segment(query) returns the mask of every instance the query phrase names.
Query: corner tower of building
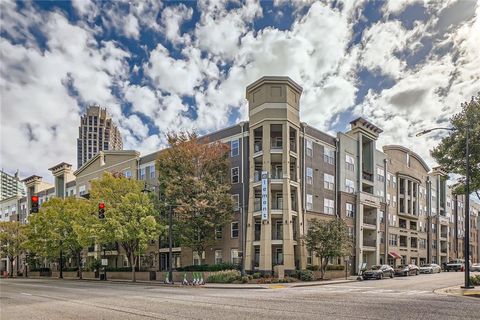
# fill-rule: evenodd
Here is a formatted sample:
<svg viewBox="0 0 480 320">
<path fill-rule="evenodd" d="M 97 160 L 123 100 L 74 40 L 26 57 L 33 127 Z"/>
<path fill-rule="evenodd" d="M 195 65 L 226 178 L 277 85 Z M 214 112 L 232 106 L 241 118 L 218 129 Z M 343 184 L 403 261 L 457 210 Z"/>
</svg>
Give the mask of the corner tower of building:
<svg viewBox="0 0 480 320">
<path fill-rule="evenodd" d="M 262 273 L 271 273 L 273 266 L 279 266 L 287 274 L 294 271 L 304 259 L 303 251 L 300 247 L 300 227 L 303 223 L 301 214 L 300 181 L 299 140 L 300 127 L 299 112 L 299 104 L 302 88 L 288 77 L 263 77 L 247 87 L 246 96 L 249 103 L 249 147 L 251 151 L 249 157 L 249 199 L 246 234 L 246 241 L 245 264 L 246 270 L 258 270 Z"/>
</svg>

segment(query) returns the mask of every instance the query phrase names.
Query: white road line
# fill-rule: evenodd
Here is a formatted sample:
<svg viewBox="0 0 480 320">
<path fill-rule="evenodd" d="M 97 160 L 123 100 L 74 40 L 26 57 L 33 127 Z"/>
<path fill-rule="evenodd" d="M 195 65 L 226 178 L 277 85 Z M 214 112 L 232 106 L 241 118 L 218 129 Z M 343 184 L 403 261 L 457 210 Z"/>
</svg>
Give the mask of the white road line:
<svg viewBox="0 0 480 320">
<path fill-rule="evenodd" d="M 22 293 L 24 292 L 20 293 L 23 295 L 32 296 L 32 294 L 28 293 Z"/>
</svg>

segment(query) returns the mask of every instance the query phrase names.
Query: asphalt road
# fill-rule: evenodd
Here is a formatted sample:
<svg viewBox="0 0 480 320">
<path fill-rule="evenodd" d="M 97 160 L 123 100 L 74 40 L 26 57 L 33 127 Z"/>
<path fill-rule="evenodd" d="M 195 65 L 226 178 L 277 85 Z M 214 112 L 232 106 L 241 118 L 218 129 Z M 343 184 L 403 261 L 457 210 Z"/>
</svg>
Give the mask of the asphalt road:
<svg viewBox="0 0 480 320">
<path fill-rule="evenodd" d="M 474 319 L 480 319 L 480 299 L 440 295 L 433 293 L 434 289 L 462 284 L 463 273 L 442 273 L 431 275 L 423 275 L 392 279 L 376 280 L 310 287 L 263 289 L 217 289 L 194 287 L 169 287 L 141 284 L 40 279 L 0 279 L 0 319 L 17 319 L 89 319 L 287 319 Z"/>
</svg>

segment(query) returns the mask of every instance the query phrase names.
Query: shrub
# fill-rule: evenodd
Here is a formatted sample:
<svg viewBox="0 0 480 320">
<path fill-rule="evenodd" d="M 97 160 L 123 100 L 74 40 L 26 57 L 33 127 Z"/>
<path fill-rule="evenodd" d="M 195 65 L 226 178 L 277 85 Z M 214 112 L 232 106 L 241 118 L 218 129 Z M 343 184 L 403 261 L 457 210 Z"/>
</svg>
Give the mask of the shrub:
<svg viewBox="0 0 480 320">
<path fill-rule="evenodd" d="M 475 275 L 470 277 L 470 281 L 472 285 L 480 285 L 480 275 Z"/>
<path fill-rule="evenodd" d="M 317 265 L 309 265 L 311 266 L 307 266 L 307 270 L 316 271 L 317 271 L 321 268 Z"/>
<path fill-rule="evenodd" d="M 177 268 L 177 271 L 205 271 L 203 272 L 209 271 L 213 272 L 217 271 L 230 270 L 239 270 L 240 266 L 235 264 L 227 263 L 219 263 L 221 264 L 207 265 L 192 265 L 179 268 Z"/>
<path fill-rule="evenodd" d="M 326 266 L 326 270 L 345 270 L 345 266 L 340 264 L 334 264 L 332 265 L 328 265 Z"/>
<path fill-rule="evenodd" d="M 253 279 L 259 279 L 260 277 L 260 273 L 256 272 L 258 273 L 254 273 L 252 276 Z"/>
<path fill-rule="evenodd" d="M 231 283 L 235 281 L 244 281 L 241 277 L 240 271 L 236 270 L 225 270 L 221 271 L 218 271 L 208 276 L 207 282 L 212 283 Z"/>
<path fill-rule="evenodd" d="M 296 270 L 295 275 L 296 277 L 302 281 L 311 281 L 315 280 L 313 272 L 310 270 Z"/>
<path fill-rule="evenodd" d="M 50 268 L 46 267 L 40 267 L 38 268 L 34 268 L 30 269 L 30 271 L 35 272 L 50 272 L 51 270 Z"/>
</svg>

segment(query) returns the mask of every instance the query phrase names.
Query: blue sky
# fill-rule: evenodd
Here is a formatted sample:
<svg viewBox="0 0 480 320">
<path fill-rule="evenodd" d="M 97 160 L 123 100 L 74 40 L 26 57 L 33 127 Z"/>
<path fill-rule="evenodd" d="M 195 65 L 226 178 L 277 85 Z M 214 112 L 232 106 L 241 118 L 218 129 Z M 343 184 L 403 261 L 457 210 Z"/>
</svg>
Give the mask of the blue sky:
<svg viewBox="0 0 480 320">
<path fill-rule="evenodd" d="M 57 162 L 65 161 L 75 164 L 76 141 L 80 115 L 87 105 L 94 103 L 107 107 L 120 127 L 126 148 L 148 153 L 157 150 L 165 145 L 165 132 L 173 130 L 195 130 L 205 134 L 246 119 L 245 86 L 264 75 L 288 75 L 304 88 L 301 101 L 301 120 L 331 134 L 347 129 L 350 121 L 359 116 L 366 117 L 384 130 L 378 145 L 394 143 L 416 149 L 430 165 L 434 164 L 428 152 L 441 136 L 414 137 L 414 133 L 439 124 L 444 126 L 451 115 L 459 110 L 459 105 L 480 90 L 480 8 L 475 0 L 426 2 L 422 0 L 382 1 L 264 1 L 165 1 L 77 1 L 1 1 L 0 6 L 1 17 L 0 43 L 2 66 L 0 70 L 2 168 L 12 172 L 19 168 L 22 176 L 32 174 L 49 175 L 47 169 Z"/>
</svg>

